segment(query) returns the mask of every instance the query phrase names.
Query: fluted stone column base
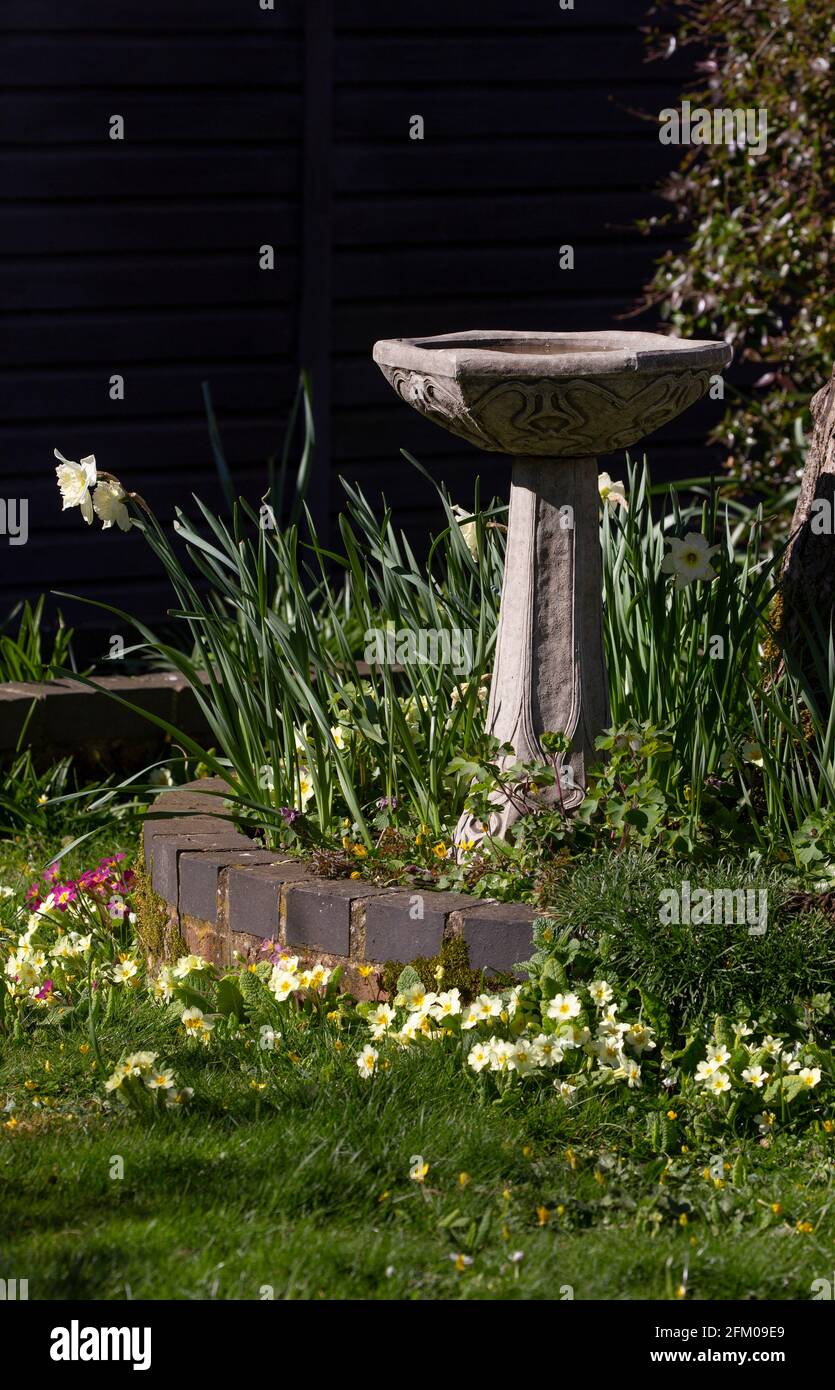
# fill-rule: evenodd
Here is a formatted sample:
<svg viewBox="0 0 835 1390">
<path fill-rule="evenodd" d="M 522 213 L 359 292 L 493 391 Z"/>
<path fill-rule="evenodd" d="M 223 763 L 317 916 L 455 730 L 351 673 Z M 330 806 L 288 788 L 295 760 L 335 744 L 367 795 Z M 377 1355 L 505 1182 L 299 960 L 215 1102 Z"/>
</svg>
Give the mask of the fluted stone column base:
<svg viewBox="0 0 835 1390">
<path fill-rule="evenodd" d="M 506 560 L 496 653 L 488 714 L 488 729 L 503 743 L 511 743 L 519 760 L 540 761 L 544 756 L 539 735 L 549 732 L 565 734 L 571 743 L 556 787 L 550 791 L 545 801 L 559 801 L 568 812 L 579 805 L 585 794 L 587 768 L 595 758 L 594 738 L 611 722 L 602 639 L 602 567 L 599 534 L 598 468 L 595 458 L 559 459 L 528 457 L 515 459 L 512 478 Z M 467 813 L 460 819 L 455 838 L 457 843 L 479 842 L 487 834 L 502 838 L 520 816 L 520 809 L 497 794 L 495 811 L 488 828 Z"/>
</svg>

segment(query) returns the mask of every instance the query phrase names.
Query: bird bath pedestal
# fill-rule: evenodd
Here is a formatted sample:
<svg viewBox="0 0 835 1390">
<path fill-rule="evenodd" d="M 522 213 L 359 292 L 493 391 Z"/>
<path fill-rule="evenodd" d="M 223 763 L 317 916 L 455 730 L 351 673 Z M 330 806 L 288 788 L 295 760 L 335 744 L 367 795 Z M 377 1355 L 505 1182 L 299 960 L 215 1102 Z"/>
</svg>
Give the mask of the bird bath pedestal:
<svg viewBox="0 0 835 1390">
<path fill-rule="evenodd" d="M 387 340 L 376 343 L 373 358 L 401 398 L 433 422 L 484 450 L 513 455 L 506 563 L 488 716 L 489 731 L 524 761 L 543 761 L 540 734 L 559 731 L 571 741 L 566 765 L 560 776 L 562 803 L 570 811 L 582 801 L 596 736 L 610 723 L 602 637 L 602 572 L 599 533 L 598 456 L 631 447 L 698 401 L 733 354 L 725 343 L 682 340 L 641 332 L 541 333 L 475 331 L 427 338 Z M 488 833 L 502 837 L 520 812 L 499 797 Z M 457 842 L 482 839 L 486 828 L 465 814 L 456 831 Z"/>
</svg>

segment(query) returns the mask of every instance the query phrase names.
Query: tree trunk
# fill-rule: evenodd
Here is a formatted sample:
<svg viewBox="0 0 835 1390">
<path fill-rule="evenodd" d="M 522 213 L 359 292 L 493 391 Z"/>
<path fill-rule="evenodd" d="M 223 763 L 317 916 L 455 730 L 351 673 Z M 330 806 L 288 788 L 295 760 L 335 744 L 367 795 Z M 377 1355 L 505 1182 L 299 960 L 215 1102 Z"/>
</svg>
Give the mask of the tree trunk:
<svg viewBox="0 0 835 1390">
<path fill-rule="evenodd" d="M 780 645 L 785 653 L 796 661 L 817 686 L 819 682 L 814 677 L 814 651 L 816 633 L 820 634 L 825 650 L 835 613 L 835 370 L 829 383 L 813 397 L 811 405 L 814 427 L 782 571 L 782 591 L 777 625 Z"/>
</svg>

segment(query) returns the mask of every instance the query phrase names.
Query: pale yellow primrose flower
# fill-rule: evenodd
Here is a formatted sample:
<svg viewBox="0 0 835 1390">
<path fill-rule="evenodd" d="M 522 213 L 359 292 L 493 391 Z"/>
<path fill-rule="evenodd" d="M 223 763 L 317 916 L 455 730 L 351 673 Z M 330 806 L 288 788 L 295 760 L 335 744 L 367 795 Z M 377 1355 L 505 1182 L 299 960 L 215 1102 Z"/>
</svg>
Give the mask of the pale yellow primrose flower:
<svg viewBox="0 0 835 1390">
<path fill-rule="evenodd" d="M 433 1017 L 438 1021 L 461 1014 L 460 992 L 456 987 L 449 991 L 440 993 L 430 1010 Z"/>
<path fill-rule="evenodd" d="M 202 971 L 207 968 L 207 963 L 201 956 L 194 954 L 189 954 L 178 959 L 176 966 L 173 967 L 172 973 L 178 979 L 185 979 L 189 973 Z"/>
<path fill-rule="evenodd" d="M 97 473 L 95 455 L 86 456 L 78 463 L 68 460 L 56 448 L 53 455 L 61 461 L 56 470 L 57 480 L 63 503 L 62 510 L 79 507 L 86 523 L 91 524 L 94 516 L 93 500 L 89 491 L 96 483 Z"/>
<path fill-rule="evenodd" d="M 410 1012 L 426 1013 L 435 1002 L 438 996 L 433 992 L 427 992 L 423 984 L 415 984 L 405 991 L 403 997 Z"/>
<path fill-rule="evenodd" d="M 558 994 L 548 1003 L 547 1016 L 552 1019 L 567 1021 L 579 1015 L 581 1011 L 581 1002 L 576 994 Z"/>
<path fill-rule="evenodd" d="M 818 1085 L 821 1079 L 821 1069 L 816 1067 L 812 1068 L 805 1067 L 798 1072 L 798 1079 L 802 1081 L 805 1087 L 813 1088 Z"/>
<path fill-rule="evenodd" d="M 214 1022 L 204 1017 L 203 1011 L 196 1007 L 185 1010 L 181 1016 L 181 1020 L 190 1036 L 201 1037 L 201 1040 L 208 1041 L 208 1035 L 214 1027 Z"/>
<path fill-rule="evenodd" d="M 269 988 L 278 1002 L 284 1002 L 294 990 L 299 988 L 298 976 L 277 966 L 272 971 L 269 983 Z"/>
<path fill-rule="evenodd" d="M 356 1064 L 362 1076 L 369 1078 L 373 1075 L 377 1067 L 377 1063 L 379 1055 L 378 1051 L 373 1048 L 369 1045 L 366 1045 L 356 1059 Z"/>
<path fill-rule="evenodd" d="M 132 960 L 125 960 L 118 963 L 112 968 L 111 977 L 115 983 L 120 983 L 125 984 L 138 975 L 138 964 Z"/>
<path fill-rule="evenodd" d="M 480 1072 L 491 1063 L 491 1057 L 487 1046 L 479 1042 L 472 1047 L 468 1055 L 468 1064 L 476 1073 Z"/>
<path fill-rule="evenodd" d="M 378 1029 L 384 1032 L 388 1030 L 395 1019 L 395 1011 L 388 1003 L 379 1003 L 368 1017 L 367 1022 L 372 1029 Z"/>
</svg>

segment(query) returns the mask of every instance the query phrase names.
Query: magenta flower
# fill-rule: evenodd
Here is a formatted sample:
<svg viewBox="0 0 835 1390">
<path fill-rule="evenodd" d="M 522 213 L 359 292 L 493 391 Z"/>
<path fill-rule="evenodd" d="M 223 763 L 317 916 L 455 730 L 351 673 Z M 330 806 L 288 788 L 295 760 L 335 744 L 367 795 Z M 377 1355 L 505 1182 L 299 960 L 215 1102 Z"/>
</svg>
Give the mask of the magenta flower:
<svg viewBox="0 0 835 1390">
<path fill-rule="evenodd" d="M 78 893 L 77 884 L 71 881 L 64 884 L 57 884 L 53 891 L 55 906 L 64 912 L 71 902 L 77 901 Z"/>
<path fill-rule="evenodd" d="M 54 991 L 54 984 L 52 979 L 47 979 L 41 989 L 36 993 L 35 998 L 41 1000 L 45 999 Z"/>
</svg>

